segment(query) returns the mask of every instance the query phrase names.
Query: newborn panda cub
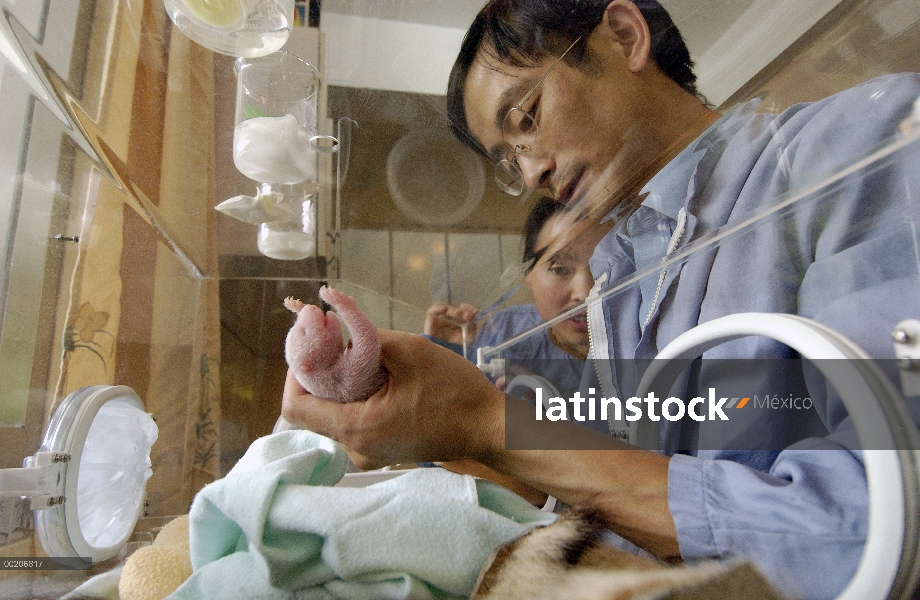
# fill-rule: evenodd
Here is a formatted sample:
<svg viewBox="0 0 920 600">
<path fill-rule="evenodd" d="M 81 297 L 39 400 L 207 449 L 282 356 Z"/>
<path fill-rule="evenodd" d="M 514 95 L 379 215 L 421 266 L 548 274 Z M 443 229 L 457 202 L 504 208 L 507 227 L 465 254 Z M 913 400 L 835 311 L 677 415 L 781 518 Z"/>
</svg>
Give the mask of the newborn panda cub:
<svg viewBox="0 0 920 600">
<path fill-rule="evenodd" d="M 284 302 L 285 306 L 299 316 L 286 337 L 285 356 L 298 382 L 313 395 L 338 402 L 349 402 L 368 398 L 386 382 L 386 373 L 380 364 L 380 347 L 378 330 L 360 309 L 353 298 L 339 291 L 323 286 L 319 291 L 319 296 L 336 310 L 325 313 L 319 307 L 306 304 L 289 296 Z M 351 338 L 347 348 L 343 343 L 341 321 L 347 327 Z"/>
<path fill-rule="evenodd" d="M 607 545 L 603 542 L 605 527 L 594 511 L 572 510 L 550 525 L 538 528 L 502 546 L 495 551 L 480 576 L 471 600 L 641 600 L 697 600 L 719 598 L 738 600 L 783 600 L 781 596 L 753 566 L 743 561 L 725 564 L 710 562 L 689 566 L 674 566 L 649 558 L 642 557 Z"/>
</svg>

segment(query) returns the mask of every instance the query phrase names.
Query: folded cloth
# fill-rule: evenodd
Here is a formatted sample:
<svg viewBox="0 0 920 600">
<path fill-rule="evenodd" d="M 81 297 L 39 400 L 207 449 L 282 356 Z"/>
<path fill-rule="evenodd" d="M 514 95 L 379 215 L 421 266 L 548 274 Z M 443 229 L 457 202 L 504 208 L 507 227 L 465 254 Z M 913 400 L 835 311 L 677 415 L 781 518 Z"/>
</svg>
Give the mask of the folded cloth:
<svg viewBox="0 0 920 600">
<path fill-rule="evenodd" d="M 531 527 L 550 523 L 556 516 L 539 510 L 518 496 L 494 484 L 441 469 L 421 469 L 363 488 L 331 487 L 343 477 L 348 458 L 334 441 L 307 431 L 283 431 L 257 440 L 226 477 L 203 488 L 195 498 L 190 513 L 190 548 L 194 574 L 168 598 L 172 599 L 243 599 L 336 598 L 384 600 L 454 598 L 469 598 L 480 570 L 495 546 L 518 536 Z"/>
</svg>

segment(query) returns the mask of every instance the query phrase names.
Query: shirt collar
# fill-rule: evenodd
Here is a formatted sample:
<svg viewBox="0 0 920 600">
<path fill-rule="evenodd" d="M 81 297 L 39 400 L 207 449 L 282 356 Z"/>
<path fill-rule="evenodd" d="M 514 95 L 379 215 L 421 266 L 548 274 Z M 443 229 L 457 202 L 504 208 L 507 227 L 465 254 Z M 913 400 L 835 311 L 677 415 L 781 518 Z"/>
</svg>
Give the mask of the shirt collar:
<svg viewBox="0 0 920 600">
<path fill-rule="evenodd" d="M 640 191 L 640 197 L 644 197 L 641 206 L 650 208 L 674 220 L 681 209 L 686 207 L 690 191 L 688 185 L 701 160 L 710 149 L 724 147 L 724 142 L 740 129 L 760 103 L 757 98 L 748 102 L 732 107 L 695 140 L 685 148 L 650 180 Z M 619 212 L 615 209 L 604 218 L 605 221 Z"/>
</svg>

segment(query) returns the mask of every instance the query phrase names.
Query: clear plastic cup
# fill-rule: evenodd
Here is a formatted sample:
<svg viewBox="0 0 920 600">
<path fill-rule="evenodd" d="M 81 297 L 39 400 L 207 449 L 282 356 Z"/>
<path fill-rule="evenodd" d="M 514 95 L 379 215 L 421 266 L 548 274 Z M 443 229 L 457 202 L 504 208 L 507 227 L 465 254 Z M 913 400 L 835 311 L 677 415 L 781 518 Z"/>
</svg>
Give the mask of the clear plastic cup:
<svg viewBox="0 0 920 600">
<path fill-rule="evenodd" d="M 294 184 L 309 180 L 316 181 L 316 149 L 313 140 L 316 136 L 316 112 L 319 75 L 316 68 L 289 52 L 277 52 L 265 57 L 251 59 L 241 58 L 236 61 L 237 83 L 236 119 L 233 147 L 234 164 L 241 173 L 255 181 L 276 184 Z"/>
<path fill-rule="evenodd" d="M 279 260 L 300 260 L 306 258 L 312 254 L 315 248 L 315 236 L 311 233 L 303 232 L 293 221 L 275 221 L 277 222 L 264 223 L 260 225 L 257 243 L 259 251 L 265 256 Z"/>
<path fill-rule="evenodd" d="M 295 0 L 163 0 L 166 10 L 176 27 L 195 42 L 213 51 L 234 56 L 251 58 L 269 55 L 279 50 L 287 41 L 292 26 Z"/>
<path fill-rule="evenodd" d="M 298 260 L 306 258 L 314 253 L 316 245 L 313 194 L 307 191 L 313 186 L 305 185 L 274 185 L 262 183 L 261 188 L 261 195 L 287 209 L 288 217 L 260 224 L 257 241 L 257 246 L 261 254 L 279 260 Z"/>
</svg>

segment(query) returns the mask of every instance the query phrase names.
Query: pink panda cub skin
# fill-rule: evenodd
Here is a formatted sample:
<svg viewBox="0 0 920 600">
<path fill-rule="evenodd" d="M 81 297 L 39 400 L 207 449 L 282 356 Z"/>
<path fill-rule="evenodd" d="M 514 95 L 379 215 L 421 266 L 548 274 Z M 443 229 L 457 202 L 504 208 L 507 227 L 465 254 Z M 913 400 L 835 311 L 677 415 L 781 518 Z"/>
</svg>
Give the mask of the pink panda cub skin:
<svg viewBox="0 0 920 600">
<path fill-rule="evenodd" d="M 319 296 L 336 310 L 325 313 L 316 305 L 307 305 L 291 297 L 285 298 L 284 305 L 298 316 L 286 339 L 285 357 L 297 380 L 312 395 L 338 402 L 349 402 L 368 398 L 386 382 L 386 373 L 379 363 L 380 353 L 378 330 L 360 309 L 353 298 L 339 291 L 323 286 L 319 291 Z M 340 319 L 344 322 L 351 336 L 349 347 L 345 348 L 342 337 Z"/>
</svg>

